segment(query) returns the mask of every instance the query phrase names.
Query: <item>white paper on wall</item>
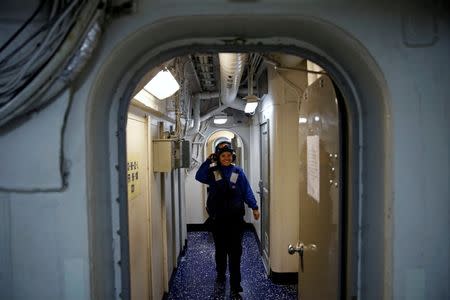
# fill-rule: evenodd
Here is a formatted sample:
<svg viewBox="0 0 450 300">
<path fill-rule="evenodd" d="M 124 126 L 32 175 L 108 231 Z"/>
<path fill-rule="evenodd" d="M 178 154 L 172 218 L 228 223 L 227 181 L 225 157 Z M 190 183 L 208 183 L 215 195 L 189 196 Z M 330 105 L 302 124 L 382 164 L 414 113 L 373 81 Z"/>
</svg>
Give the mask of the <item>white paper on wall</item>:
<svg viewBox="0 0 450 300">
<path fill-rule="evenodd" d="M 314 199 L 318 202 L 320 202 L 320 164 L 319 141 L 319 135 L 314 135 L 312 136 L 307 136 L 307 193 Z"/>
<path fill-rule="evenodd" d="M 131 153 L 128 155 L 127 168 L 127 173 L 128 193 L 128 197 L 129 201 L 130 201 L 137 197 L 140 193 L 140 177 L 143 175 L 139 173 L 139 166 L 140 162 L 138 158 L 140 156 L 136 153 Z"/>
</svg>

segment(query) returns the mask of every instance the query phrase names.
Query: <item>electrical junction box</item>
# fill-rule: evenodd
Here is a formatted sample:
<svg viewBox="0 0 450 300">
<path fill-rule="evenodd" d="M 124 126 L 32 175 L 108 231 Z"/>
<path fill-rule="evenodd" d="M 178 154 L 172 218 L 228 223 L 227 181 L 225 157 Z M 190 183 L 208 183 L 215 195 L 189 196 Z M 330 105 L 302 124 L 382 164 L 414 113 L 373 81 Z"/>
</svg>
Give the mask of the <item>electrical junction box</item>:
<svg viewBox="0 0 450 300">
<path fill-rule="evenodd" d="M 174 168 L 189 168 L 190 166 L 191 155 L 190 154 L 190 142 L 185 140 L 174 141 L 173 153 L 174 159 Z"/>
<path fill-rule="evenodd" d="M 174 161 L 173 151 L 173 147 L 174 141 L 170 139 L 161 139 L 157 140 L 153 140 L 153 172 L 169 172 L 172 170 Z"/>
</svg>

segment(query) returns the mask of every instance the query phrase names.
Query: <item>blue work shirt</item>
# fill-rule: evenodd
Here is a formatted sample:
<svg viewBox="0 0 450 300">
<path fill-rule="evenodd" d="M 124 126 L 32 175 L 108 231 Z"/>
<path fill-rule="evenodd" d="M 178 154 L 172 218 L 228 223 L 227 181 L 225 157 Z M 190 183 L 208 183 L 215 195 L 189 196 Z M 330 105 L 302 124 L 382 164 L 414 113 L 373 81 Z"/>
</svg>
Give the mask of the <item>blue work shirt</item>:
<svg viewBox="0 0 450 300">
<path fill-rule="evenodd" d="M 243 215 L 245 213 L 244 206 L 244 202 L 252 209 L 258 209 L 257 203 L 249 183 L 242 169 L 234 165 L 224 166 L 213 164 L 211 160 L 207 159 L 200 167 L 197 172 L 195 177 L 198 181 L 208 185 L 208 192 L 207 209 L 209 214 L 213 217 L 234 214 L 239 214 Z"/>
</svg>

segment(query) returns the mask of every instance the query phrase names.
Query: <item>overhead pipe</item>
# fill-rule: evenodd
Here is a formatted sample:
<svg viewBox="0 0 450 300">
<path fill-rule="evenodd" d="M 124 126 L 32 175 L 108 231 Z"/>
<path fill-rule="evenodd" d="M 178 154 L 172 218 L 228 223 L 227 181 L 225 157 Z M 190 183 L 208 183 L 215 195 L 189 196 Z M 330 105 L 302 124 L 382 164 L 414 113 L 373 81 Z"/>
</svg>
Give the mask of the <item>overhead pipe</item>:
<svg viewBox="0 0 450 300">
<path fill-rule="evenodd" d="M 212 99 L 217 98 L 219 97 L 219 93 L 217 92 L 201 92 L 203 93 L 199 93 L 195 95 L 198 96 L 199 100 Z"/>
<path fill-rule="evenodd" d="M 237 98 L 238 91 L 243 72 L 247 62 L 248 55 L 240 53 L 219 53 L 221 88 L 220 93 L 199 93 L 194 96 L 193 113 L 194 125 L 187 130 L 186 134 L 189 135 L 197 133 L 199 131 L 201 122 L 206 120 L 218 113 L 229 107 L 239 110 L 244 111 L 246 102 L 244 100 Z M 200 100 L 205 99 L 210 99 L 219 97 L 222 104 L 220 107 L 200 117 Z"/>
<path fill-rule="evenodd" d="M 235 98 L 235 100 L 228 104 L 228 106 L 237 110 L 245 111 L 246 101 L 244 100 L 239 98 Z"/>
<path fill-rule="evenodd" d="M 220 93 L 216 92 L 205 92 L 203 93 L 198 93 L 193 96 L 193 118 L 194 122 L 193 126 L 188 129 L 186 133 L 186 135 L 191 135 L 196 133 L 199 131 L 200 127 L 201 120 L 200 115 L 200 106 L 201 100 L 218 98 Z"/>
<path fill-rule="evenodd" d="M 222 105 L 217 108 L 209 112 L 202 116 L 201 115 L 200 121 L 202 122 L 207 120 L 217 114 L 220 113 L 228 107 L 227 105 Z"/>
<path fill-rule="evenodd" d="M 239 110 L 240 110 L 244 111 L 246 102 L 243 100 L 239 98 L 236 98 L 232 103 L 231 101 L 230 105 L 222 105 L 211 111 L 200 117 L 200 121 L 203 122 L 226 109 L 226 108 L 230 107 Z"/>
<path fill-rule="evenodd" d="M 193 98 L 193 118 L 194 122 L 193 126 L 188 129 L 186 133 L 186 135 L 190 135 L 194 134 L 198 132 L 200 128 L 200 100 L 198 96 L 196 94 Z"/>
<path fill-rule="evenodd" d="M 221 88 L 220 97 L 222 104 L 227 105 L 234 108 L 232 104 L 235 102 L 241 80 L 244 69 L 246 65 L 247 59 L 247 54 L 237 53 L 219 53 L 220 70 Z M 240 107 L 239 105 L 236 107 Z"/>
</svg>

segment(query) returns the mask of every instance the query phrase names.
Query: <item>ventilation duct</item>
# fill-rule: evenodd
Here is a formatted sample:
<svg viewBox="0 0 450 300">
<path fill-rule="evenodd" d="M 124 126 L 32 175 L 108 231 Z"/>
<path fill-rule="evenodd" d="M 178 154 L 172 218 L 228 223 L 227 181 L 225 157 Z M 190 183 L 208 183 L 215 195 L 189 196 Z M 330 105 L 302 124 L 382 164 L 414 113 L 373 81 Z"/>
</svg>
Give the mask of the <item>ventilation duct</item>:
<svg viewBox="0 0 450 300">
<path fill-rule="evenodd" d="M 244 69 L 246 66 L 248 55 L 240 53 L 219 53 L 221 87 L 220 96 L 221 102 L 225 105 L 243 111 L 245 107 L 245 101 L 236 98 L 241 80 Z"/>
<path fill-rule="evenodd" d="M 208 99 L 218 98 L 220 94 L 216 93 L 204 92 L 205 93 L 201 93 L 195 94 L 192 100 L 193 102 L 193 115 L 194 125 L 185 133 L 188 135 L 194 134 L 198 132 L 200 128 L 200 123 L 205 120 L 207 120 L 202 117 L 201 119 L 200 116 L 200 104 L 201 100 Z M 226 108 L 226 106 L 222 106 L 222 110 Z"/>
<path fill-rule="evenodd" d="M 193 98 L 193 115 L 194 125 L 188 130 L 186 134 L 189 135 L 197 133 L 200 127 L 200 122 L 204 121 L 218 113 L 229 107 L 239 110 L 244 111 L 246 102 L 244 100 L 236 98 L 244 69 L 246 66 L 248 56 L 247 54 L 235 53 L 219 53 L 221 89 L 220 94 L 220 99 L 223 105 L 222 105 L 210 112 L 200 117 L 200 100 L 203 99 L 217 98 L 219 95 L 216 93 L 202 93 L 196 94 Z"/>
</svg>

